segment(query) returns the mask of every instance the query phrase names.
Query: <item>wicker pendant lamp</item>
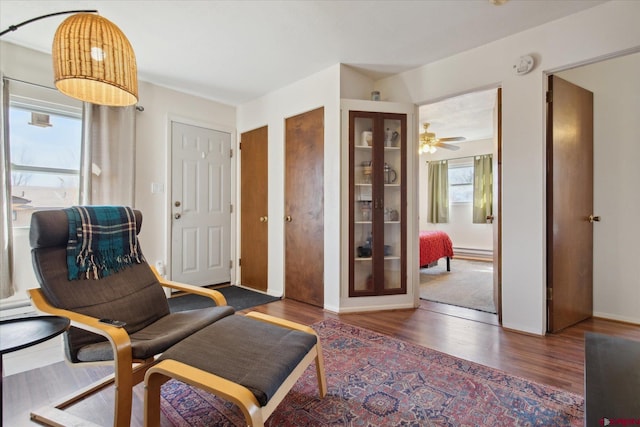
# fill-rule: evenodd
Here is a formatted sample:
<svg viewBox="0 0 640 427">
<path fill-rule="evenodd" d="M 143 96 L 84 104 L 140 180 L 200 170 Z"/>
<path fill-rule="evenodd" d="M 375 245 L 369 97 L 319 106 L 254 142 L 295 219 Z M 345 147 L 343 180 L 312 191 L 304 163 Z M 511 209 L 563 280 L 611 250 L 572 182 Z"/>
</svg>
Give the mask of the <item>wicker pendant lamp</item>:
<svg viewBox="0 0 640 427">
<path fill-rule="evenodd" d="M 130 43 L 124 34 L 115 24 L 96 14 L 80 13 L 67 18 L 58 28 L 54 37 L 52 49 L 55 85 L 63 93 L 74 98 L 97 104 L 113 106 L 126 106 L 135 104 L 138 100 L 137 69 L 135 55 Z"/>
</svg>

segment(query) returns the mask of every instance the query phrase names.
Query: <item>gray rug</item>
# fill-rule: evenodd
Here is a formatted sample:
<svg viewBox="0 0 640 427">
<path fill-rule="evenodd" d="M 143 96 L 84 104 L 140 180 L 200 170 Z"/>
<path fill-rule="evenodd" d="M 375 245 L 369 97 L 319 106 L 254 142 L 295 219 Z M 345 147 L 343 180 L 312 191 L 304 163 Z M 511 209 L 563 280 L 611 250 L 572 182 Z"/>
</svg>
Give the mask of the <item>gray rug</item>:
<svg viewBox="0 0 640 427">
<path fill-rule="evenodd" d="M 224 295 L 228 305 L 233 307 L 237 311 L 256 306 L 279 300 L 280 298 L 271 296 L 258 292 L 236 286 L 227 286 L 215 289 Z M 215 306 L 214 301 L 210 298 L 192 294 L 187 294 L 167 299 L 172 312 L 189 310 Z"/>
<path fill-rule="evenodd" d="M 465 260 L 453 258 L 451 262 L 451 272 L 446 272 L 446 260 L 440 259 L 437 266 L 420 270 L 420 298 L 431 301 L 464 307 L 491 313 L 496 313 L 493 298 L 493 267 L 491 262 Z"/>
</svg>

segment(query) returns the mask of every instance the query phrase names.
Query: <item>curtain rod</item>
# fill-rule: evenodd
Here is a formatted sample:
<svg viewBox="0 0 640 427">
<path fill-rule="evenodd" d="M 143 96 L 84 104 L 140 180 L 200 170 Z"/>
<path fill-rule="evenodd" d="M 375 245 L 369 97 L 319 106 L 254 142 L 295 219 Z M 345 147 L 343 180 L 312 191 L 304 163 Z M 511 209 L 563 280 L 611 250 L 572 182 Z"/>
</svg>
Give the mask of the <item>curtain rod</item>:
<svg viewBox="0 0 640 427">
<path fill-rule="evenodd" d="M 57 91 L 58 90 L 54 87 L 48 86 L 42 84 L 30 82 L 23 80 L 4 75 L 1 77 L 5 80 L 7 80 L 25 84 L 53 90 Z"/>
<path fill-rule="evenodd" d="M 42 84 L 30 82 L 23 80 L 3 75 L 1 79 L 16 82 L 33 86 L 39 87 L 56 91 L 58 91 L 58 89 L 54 87 L 47 86 Z M 136 105 L 135 108 L 137 111 L 142 112 L 144 111 L 144 107 L 140 105 Z"/>
<path fill-rule="evenodd" d="M 459 159 L 473 158 L 481 156 L 491 155 L 492 156 L 494 154 L 490 153 L 485 153 L 487 154 L 482 154 L 466 156 L 459 157 L 453 158 L 449 158 L 437 160 L 427 160 L 426 163 L 438 161 L 461 160 Z"/>
</svg>

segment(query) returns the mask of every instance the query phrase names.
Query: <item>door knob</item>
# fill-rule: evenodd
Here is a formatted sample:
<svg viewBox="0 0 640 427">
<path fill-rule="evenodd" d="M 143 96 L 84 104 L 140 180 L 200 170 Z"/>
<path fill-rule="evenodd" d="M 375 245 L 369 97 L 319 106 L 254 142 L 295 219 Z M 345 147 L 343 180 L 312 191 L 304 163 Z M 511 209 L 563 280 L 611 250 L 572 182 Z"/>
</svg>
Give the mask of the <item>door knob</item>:
<svg viewBox="0 0 640 427">
<path fill-rule="evenodd" d="M 292 222 L 292 217 L 289 215 L 288 214 L 285 218 L 285 221 L 288 222 Z"/>
<path fill-rule="evenodd" d="M 181 214 L 180 213 L 176 213 L 174 216 L 174 217 L 176 220 L 181 218 Z"/>
<path fill-rule="evenodd" d="M 259 218 L 260 222 L 266 222 L 268 221 L 268 217 L 266 216 L 262 216 Z"/>
<path fill-rule="evenodd" d="M 176 201 L 175 200 L 174 205 L 177 207 L 181 206 L 181 202 L 180 201 Z"/>
<path fill-rule="evenodd" d="M 486 222 L 489 223 L 493 223 L 494 217 L 493 215 L 487 215 L 486 218 Z"/>
<path fill-rule="evenodd" d="M 600 216 L 589 215 L 588 219 L 590 223 L 597 222 L 601 221 L 600 220 Z"/>
</svg>

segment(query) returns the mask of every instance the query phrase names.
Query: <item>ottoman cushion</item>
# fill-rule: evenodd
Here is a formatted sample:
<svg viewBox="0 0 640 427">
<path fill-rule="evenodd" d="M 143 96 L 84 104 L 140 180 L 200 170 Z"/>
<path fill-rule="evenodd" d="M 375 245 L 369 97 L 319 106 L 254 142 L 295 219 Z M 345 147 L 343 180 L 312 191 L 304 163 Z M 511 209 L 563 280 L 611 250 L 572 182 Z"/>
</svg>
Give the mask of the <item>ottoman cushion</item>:
<svg viewBox="0 0 640 427">
<path fill-rule="evenodd" d="M 248 318 L 241 315 L 232 315 L 223 318 L 197 332 L 176 344 L 163 353 L 159 360 L 172 359 L 214 374 L 245 387 L 252 392 L 261 406 L 266 404 L 293 370 L 316 343 L 316 336 Z"/>
</svg>

